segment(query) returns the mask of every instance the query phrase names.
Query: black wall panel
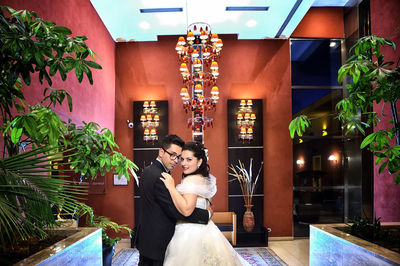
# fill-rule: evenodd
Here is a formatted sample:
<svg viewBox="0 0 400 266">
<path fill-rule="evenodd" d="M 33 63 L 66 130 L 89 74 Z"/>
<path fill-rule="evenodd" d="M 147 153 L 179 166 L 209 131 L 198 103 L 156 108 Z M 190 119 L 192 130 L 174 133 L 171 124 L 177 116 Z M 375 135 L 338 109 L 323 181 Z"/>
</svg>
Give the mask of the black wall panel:
<svg viewBox="0 0 400 266">
<path fill-rule="evenodd" d="M 263 108 L 261 99 L 252 100 L 253 102 L 252 111 L 256 116 L 253 132 L 253 139 L 251 142 L 239 140 L 239 131 L 237 123 L 237 114 L 239 110 L 241 98 L 237 100 L 228 100 L 228 160 L 229 166 L 233 166 L 238 165 L 239 160 L 243 163 L 248 171 L 250 166 L 250 158 L 253 158 L 252 169 L 254 179 L 256 177 L 263 161 L 263 121 L 262 112 Z M 261 171 L 254 194 L 252 204 L 254 205 L 252 209 L 255 217 L 255 226 L 253 232 L 246 232 L 243 228 L 243 215 L 245 211 L 244 201 L 238 180 L 231 181 L 235 178 L 233 176 L 229 176 L 230 181 L 228 186 L 229 202 L 229 211 L 234 211 L 237 215 L 237 238 L 238 246 L 243 245 L 249 246 L 256 245 L 267 245 L 266 232 L 263 223 L 263 203 L 264 199 L 263 192 L 263 169 Z"/>
</svg>

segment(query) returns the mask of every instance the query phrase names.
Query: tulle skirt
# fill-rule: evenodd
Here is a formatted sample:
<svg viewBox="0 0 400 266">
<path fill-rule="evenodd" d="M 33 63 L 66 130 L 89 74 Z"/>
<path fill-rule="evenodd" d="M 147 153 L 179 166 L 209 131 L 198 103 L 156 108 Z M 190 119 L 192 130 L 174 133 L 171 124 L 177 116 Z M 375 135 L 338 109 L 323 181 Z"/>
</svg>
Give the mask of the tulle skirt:
<svg viewBox="0 0 400 266">
<path fill-rule="evenodd" d="M 215 224 L 211 220 L 207 225 L 201 224 L 188 223 L 178 222 L 176 226 L 174 235 L 168 246 L 165 257 L 164 265 L 171 266 L 180 266 L 189 265 L 193 266 L 208 265 L 249 265 L 233 248 Z"/>
</svg>

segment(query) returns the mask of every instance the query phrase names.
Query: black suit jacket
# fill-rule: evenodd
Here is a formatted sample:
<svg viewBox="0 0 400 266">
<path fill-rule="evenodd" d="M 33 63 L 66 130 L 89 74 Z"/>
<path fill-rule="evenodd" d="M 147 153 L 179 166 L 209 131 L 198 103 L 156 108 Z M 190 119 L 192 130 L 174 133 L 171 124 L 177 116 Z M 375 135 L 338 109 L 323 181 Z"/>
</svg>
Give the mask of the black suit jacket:
<svg viewBox="0 0 400 266">
<path fill-rule="evenodd" d="M 139 218 L 139 223 L 137 231 L 137 247 L 141 255 L 154 260 L 164 260 L 166 249 L 174 233 L 177 220 L 182 220 L 194 223 L 200 223 L 204 224 L 208 223 L 209 215 L 207 210 L 195 208 L 194 212 L 188 217 L 181 215 L 176 208 L 168 191 L 164 184 L 160 179 L 161 173 L 166 171 L 159 161 L 155 160 L 151 165 L 145 168 L 139 180 L 139 189 L 141 198 L 140 200 L 141 214 Z"/>
</svg>

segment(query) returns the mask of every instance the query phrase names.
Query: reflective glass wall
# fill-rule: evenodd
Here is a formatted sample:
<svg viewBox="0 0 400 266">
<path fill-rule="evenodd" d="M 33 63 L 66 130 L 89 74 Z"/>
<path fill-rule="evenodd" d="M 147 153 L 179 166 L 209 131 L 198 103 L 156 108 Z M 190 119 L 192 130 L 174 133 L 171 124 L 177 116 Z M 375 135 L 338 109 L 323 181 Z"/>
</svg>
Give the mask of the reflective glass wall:
<svg viewBox="0 0 400 266">
<path fill-rule="evenodd" d="M 345 136 L 340 124 L 333 114 L 337 103 L 346 95 L 346 91 L 337 81 L 337 72 L 342 64 L 344 51 L 342 40 L 324 39 L 291 39 L 291 48 L 292 94 L 292 110 L 293 118 L 303 114 L 311 118 L 312 125 L 301 138 L 297 137 L 293 142 L 293 209 L 294 237 L 308 236 L 308 230 L 309 224 L 318 223 L 336 223 L 346 221 L 360 215 L 362 208 L 362 170 L 362 155 L 360 149 L 361 137 L 356 131 Z"/>
</svg>

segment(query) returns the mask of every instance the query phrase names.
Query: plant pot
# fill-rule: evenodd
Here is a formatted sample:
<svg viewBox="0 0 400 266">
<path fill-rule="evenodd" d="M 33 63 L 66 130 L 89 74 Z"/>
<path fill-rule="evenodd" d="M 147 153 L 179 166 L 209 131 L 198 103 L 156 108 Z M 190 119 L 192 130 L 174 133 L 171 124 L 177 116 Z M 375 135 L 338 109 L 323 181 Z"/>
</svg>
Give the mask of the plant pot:
<svg viewBox="0 0 400 266">
<path fill-rule="evenodd" d="M 246 210 L 243 216 L 243 225 L 244 229 L 246 232 L 250 232 L 253 231 L 255 224 L 253 211 L 252 213 L 251 208 L 254 206 L 252 205 L 244 205 L 246 208 Z"/>
<path fill-rule="evenodd" d="M 113 246 L 107 246 L 103 245 L 103 266 L 111 266 L 112 262 L 113 252 L 114 254 L 114 248 L 115 244 L 111 245 Z"/>
<path fill-rule="evenodd" d="M 400 254 L 391 250 L 354 236 L 339 229 L 349 227 L 345 224 L 319 224 L 317 225 L 310 225 L 310 265 L 377 265 L 400 265 Z M 382 223 L 382 227 L 389 226 L 400 226 L 400 223 Z"/>
</svg>

